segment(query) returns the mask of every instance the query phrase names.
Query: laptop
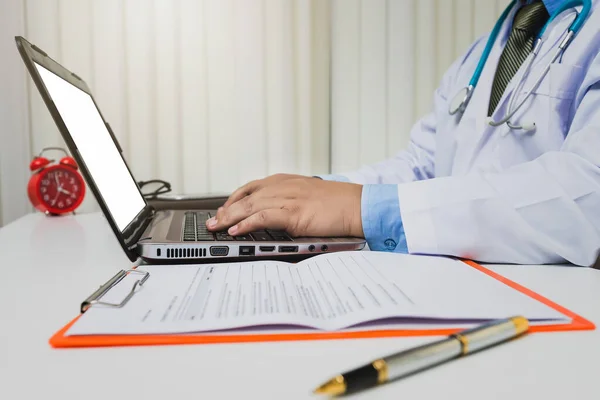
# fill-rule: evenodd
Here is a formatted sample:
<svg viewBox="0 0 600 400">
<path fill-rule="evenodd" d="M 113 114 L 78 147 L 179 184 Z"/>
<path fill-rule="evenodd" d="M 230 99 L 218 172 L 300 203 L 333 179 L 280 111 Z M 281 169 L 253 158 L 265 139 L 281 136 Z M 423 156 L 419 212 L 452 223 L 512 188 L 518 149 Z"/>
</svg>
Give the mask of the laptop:
<svg viewBox="0 0 600 400">
<path fill-rule="evenodd" d="M 283 231 L 263 230 L 232 238 L 225 232 L 212 233 L 207 230 L 205 222 L 216 210 L 157 210 L 144 198 L 132 173 L 109 126 L 104 119 L 85 81 L 49 57 L 45 52 L 22 37 L 15 37 L 17 47 L 30 74 L 72 155 L 78 164 L 82 174 L 121 246 L 131 261 L 143 260 L 150 263 L 212 262 L 220 260 L 280 259 L 287 260 L 304 258 L 321 253 L 364 249 L 366 242 L 360 238 L 321 238 L 313 237 L 293 238 Z"/>
</svg>

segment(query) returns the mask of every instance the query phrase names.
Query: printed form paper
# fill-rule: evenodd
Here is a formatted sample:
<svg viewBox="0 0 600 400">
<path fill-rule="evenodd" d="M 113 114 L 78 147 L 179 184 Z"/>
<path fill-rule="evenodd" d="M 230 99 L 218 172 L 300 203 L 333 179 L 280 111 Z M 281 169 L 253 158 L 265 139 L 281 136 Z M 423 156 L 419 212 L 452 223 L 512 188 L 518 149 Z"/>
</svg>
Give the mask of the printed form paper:
<svg viewBox="0 0 600 400">
<path fill-rule="evenodd" d="M 253 327 L 307 328 L 323 330 L 338 330 L 368 323 L 401 319 L 405 321 L 478 321 L 522 315 L 531 320 L 568 321 L 566 317 L 553 309 L 519 292 L 460 261 L 446 258 L 371 252 L 344 252 L 317 256 L 296 264 L 271 261 L 200 265 L 144 266 L 138 269 L 150 271 L 150 277 L 125 306 L 118 309 L 94 304 L 70 329 L 67 335 L 102 334 L 148 334 L 204 332 Z M 140 275 L 131 273 L 103 297 L 102 301 L 119 303 L 127 294 Z"/>
</svg>

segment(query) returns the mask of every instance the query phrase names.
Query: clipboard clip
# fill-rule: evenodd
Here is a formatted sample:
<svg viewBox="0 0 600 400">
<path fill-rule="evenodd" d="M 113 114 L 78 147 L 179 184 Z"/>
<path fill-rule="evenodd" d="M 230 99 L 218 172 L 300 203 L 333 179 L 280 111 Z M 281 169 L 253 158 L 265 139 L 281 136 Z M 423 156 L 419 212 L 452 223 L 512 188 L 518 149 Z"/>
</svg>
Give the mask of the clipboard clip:
<svg viewBox="0 0 600 400">
<path fill-rule="evenodd" d="M 117 308 L 121 308 L 132 298 L 135 293 L 137 288 L 143 286 L 151 274 L 147 271 L 140 271 L 133 269 L 125 271 L 124 269 L 120 271 L 104 284 L 85 300 L 81 304 L 80 312 L 85 313 L 92 305 L 97 304 Z M 119 303 L 114 303 L 104 302 L 100 300 L 102 297 L 130 273 L 139 274 L 143 275 L 140 279 L 136 280 L 126 297 Z"/>
</svg>

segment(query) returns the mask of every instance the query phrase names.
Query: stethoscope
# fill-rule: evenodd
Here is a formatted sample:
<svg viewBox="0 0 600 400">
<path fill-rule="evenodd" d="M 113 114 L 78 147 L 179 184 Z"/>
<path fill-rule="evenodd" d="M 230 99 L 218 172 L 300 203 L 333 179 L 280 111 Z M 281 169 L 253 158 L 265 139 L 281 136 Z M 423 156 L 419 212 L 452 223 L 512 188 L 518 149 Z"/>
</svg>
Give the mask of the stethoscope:
<svg viewBox="0 0 600 400">
<path fill-rule="evenodd" d="M 579 32 L 591 9 L 591 0 L 565 0 L 551 16 L 538 35 L 533 49 L 524 62 L 524 67 L 511 96 L 507 113 L 502 119 L 495 121 L 490 118 L 488 122 L 491 126 L 496 127 L 506 123 L 512 129 L 522 129 L 526 131 L 535 131 L 535 122 L 521 125 L 513 124 L 510 120 L 523 105 L 547 74 L 552 64 L 560 57 L 575 35 Z M 567 10 L 580 5 L 584 7 L 566 31 L 566 35 L 558 47 L 554 55 L 542 73 L 515 108 L 513 108 L 518 93 L 523 83 L 524 78 L 536 58 L 543 43 L 543 36 L 547 28 L 557 16 Z M 496 39 L 503 24 L 517 0 L 513 0 L 504 11 L 495 25 L 490 35 L 485 48 L 468 86 L 459 90 L 451 102 L 449 108 L 450 115 L 464 112 L 471 98 Z"/>
</svg>

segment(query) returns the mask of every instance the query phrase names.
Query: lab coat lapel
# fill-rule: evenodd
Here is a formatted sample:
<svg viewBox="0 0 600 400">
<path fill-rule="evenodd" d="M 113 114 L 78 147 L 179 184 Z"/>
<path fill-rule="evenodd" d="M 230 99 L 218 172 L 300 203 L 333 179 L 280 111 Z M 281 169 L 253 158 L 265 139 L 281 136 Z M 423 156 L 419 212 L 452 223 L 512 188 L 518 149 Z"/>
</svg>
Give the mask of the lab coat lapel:
<svg viewBox="0 0 600 400">
<path fill-rule="evenodd" d="M 505 124 L 498 127 L 489 126 L 489 119 L 487 115 L 492 87 L 499 60 L 510 33 L 514 16 L 518 8 L 516 6 L 509 15 L 502 28 L 482 73 L 479 83 L 465 112 L 457 138 L 458 150 L 456 159 L 461 161 L 459 165 L 454 164 L 453 173 L 460 175 L 466 174 L 471 170 L 476 159 L 476 155 L 480 154 L 481 150 L 490 139 L 492 135 L 499 134 L 510 128 Z M 544 42 L 536 59 L 529 73 L 529 77 L 533 72 L 533 79 L 537 78 L 540 68 L 543 69 L 557 47 L 565 32 L 574 19 L 574 12 L 565 12 L 564 14 L 556 18 L 546 30 Z M 491 117 L 495 120 L 501 119 L 507 111 L 509 100 L 515 88 L 517 81 L 526 65 L 522 65 L 508 84 Z M 531 83 L 525 83 L 523 90 L 528 90 Z"/>
</svg>

